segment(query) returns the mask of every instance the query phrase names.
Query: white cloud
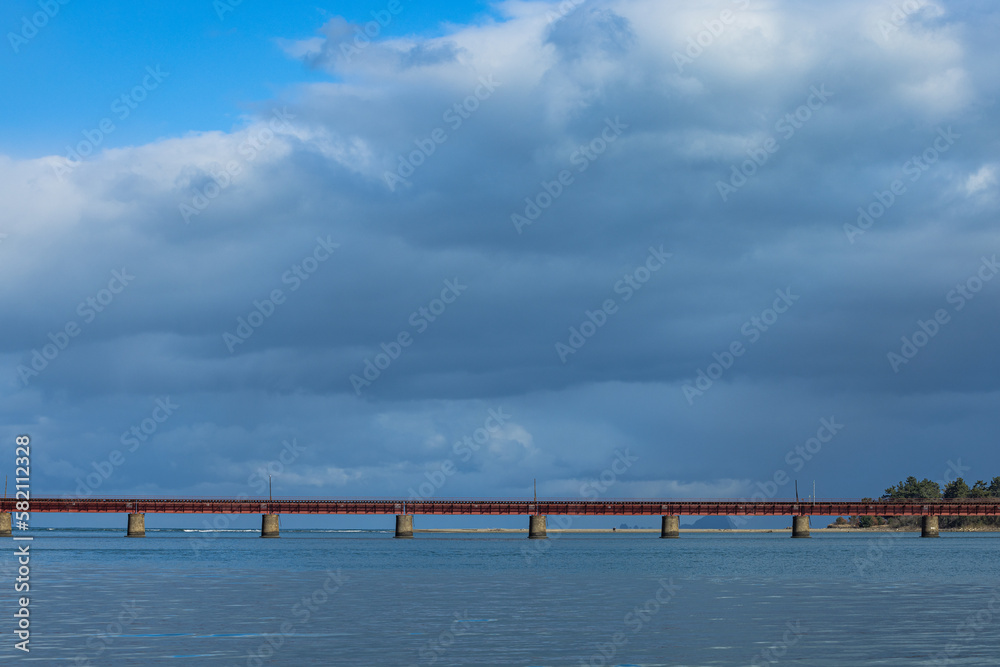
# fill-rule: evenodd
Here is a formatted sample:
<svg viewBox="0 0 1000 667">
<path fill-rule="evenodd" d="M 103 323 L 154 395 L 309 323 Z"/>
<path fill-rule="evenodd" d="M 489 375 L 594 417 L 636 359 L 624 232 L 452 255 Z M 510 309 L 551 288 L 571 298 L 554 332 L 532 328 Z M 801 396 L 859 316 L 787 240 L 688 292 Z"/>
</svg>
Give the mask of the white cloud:
<svg viewBox="0 0 1000 667">
<path fill-rule="evenodd" d="M 988 164 L 982 166 L 979 170 L 974 173 L 969 175 L 964 184 L 965 190 L 967 195 L 971 196 L 993 187 L 997 184 L 996 169 L 994 165 Z"/>
</svg>

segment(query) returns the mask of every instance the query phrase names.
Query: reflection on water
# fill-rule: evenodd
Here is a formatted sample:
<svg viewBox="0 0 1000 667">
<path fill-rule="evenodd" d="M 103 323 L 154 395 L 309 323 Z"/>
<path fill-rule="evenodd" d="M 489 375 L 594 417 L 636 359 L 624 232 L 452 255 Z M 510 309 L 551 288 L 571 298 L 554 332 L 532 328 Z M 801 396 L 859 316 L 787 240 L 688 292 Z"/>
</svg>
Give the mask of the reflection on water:
<svg viewBox="0 0 1000 667">
<path fill-rule="evenodd" d="M 668 541 L 649 536 L 563 536 L 531 542 L 518 535 L 461 536 L 423 535 L 403 542 L 384 532 L 285 531 L 280 540 L 261 540 L 243 533 L 195 534 L 178 531 L 151 531 L 146 539 L 124 540 L 120 531 L 39 531 L 32 546 L 32 651 L 28 656 L 14 650 L 12 614 L 4 614 L 0 664 L 18 661 L 75 665 L 464 665 L 468 664 L 555 665 L 1000 665 L 1000 534 L 949 535 L 933 541 L 913 536 L 824 535 L 793 541 L 785 535 L 692 535 Z M 13 583 L 13 546 L 9 543 L 0 576 Z M 0 605 L 14 611 L 12 586 L 4 585 Z"/>
</svg>

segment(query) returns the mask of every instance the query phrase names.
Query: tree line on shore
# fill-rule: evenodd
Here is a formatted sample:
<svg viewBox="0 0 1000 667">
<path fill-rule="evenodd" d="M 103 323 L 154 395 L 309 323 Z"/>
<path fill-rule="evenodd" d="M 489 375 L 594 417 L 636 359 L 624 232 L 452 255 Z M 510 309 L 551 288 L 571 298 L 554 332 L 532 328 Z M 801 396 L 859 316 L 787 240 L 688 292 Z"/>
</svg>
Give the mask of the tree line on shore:
<svg viewBox="0 0 1000 667">
<path fill-rule="evenodd" d="M 971 486 L 961 477 L 945 484 L 943 490 L 939 483 L 926 478 L 918 481 L 913 475 L 904 480 L 886 489 L 880 500 L 916 499 L 960 499 L 991 498 L 1000 499 L 1000 476 L 994 478 L 988 483 L 983 480 L 978 480 Z M 910 528 L 919 526 L 921 517 L 905 517 L 889 516 L 883 517 L 857 516 L 849 519 L 838 518 L 836 524 L 865 528 L 880 525 L 886 525 L 890 528 Z M 959 528 L 1000 527 L 1000 517 L 948 517 L 942 516 L 939 520 L 940 527 L 952 529 Z"/>
<path fill-rule="evenodd" d="M 896 485 L 888 487 L 881 498 L 889 500 L 906 498 L 947 499 L 972 498 L 1000 498 L 1000 476 L 994 477 L 990 483 L 980 480 L 976 481 L 971 488 L 962 477 L 946 484 L 943 491 L 938 483 L 925 478 L 917 482 L 915 477 L 911 476 Z"/>
</svg>

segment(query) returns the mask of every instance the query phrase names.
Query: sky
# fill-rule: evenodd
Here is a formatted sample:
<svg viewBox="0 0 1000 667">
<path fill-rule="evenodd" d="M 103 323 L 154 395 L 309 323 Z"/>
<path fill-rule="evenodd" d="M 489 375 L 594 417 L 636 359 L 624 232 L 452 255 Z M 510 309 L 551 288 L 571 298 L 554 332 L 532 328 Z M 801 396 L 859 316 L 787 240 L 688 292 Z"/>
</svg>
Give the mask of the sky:
<svg viewBox="0 0 1000 667">
<path fill-rule="evenodd" d="M 41 496 L 261 496 L 270 473 L 276 497 L 526 498 L 534 491 L 551 498 L 786 498 L 814 493 L 822 499 L 876 496 L 906 476 L 974 481 L 1000 475 L 997 341 L 1000 298 L 997 99 L 1000 10 L 988 2 L 594 1 L 262 3 L 253 0 L 106 6 L 40 1 L 5 4 L 0 69 L 5 102 L 0 109 L 0 422 L 10 444 L 19 433 L 32 437 L 32 493 Z M 337 517 L 340 526 L 386 519 Z"/>
</svg>

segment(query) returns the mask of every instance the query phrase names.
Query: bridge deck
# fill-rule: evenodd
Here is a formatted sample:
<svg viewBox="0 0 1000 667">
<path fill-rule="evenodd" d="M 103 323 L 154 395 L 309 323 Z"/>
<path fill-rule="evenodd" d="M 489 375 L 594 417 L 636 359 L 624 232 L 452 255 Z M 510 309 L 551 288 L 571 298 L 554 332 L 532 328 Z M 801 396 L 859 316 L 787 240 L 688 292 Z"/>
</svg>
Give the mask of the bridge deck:
<svg viewBox="0 0 1000 667">
<path fill-rule="evenodd" d="M 740 500 L 626 499 L 590 500 L 568 499 L 514 500 L 441 499 L 437 500 L 371 499 L 339 499 L 175 498 L 91 498 L 86 499 L 34 498 L 30 500 L 30 512 L 136 513 L 281 514 L 398 514 L 445 515 L 564 515 L 621 516 L 629 515 L 760 516 L 814 515 L 827 516 L 1000 516 L 1000 499 L 873 501 L 868 499 L 799 501 L 793 500 L 744 501 Z M 0 499 L 0 511 L 16 511 L 14 498 Z"/>
</svg>

